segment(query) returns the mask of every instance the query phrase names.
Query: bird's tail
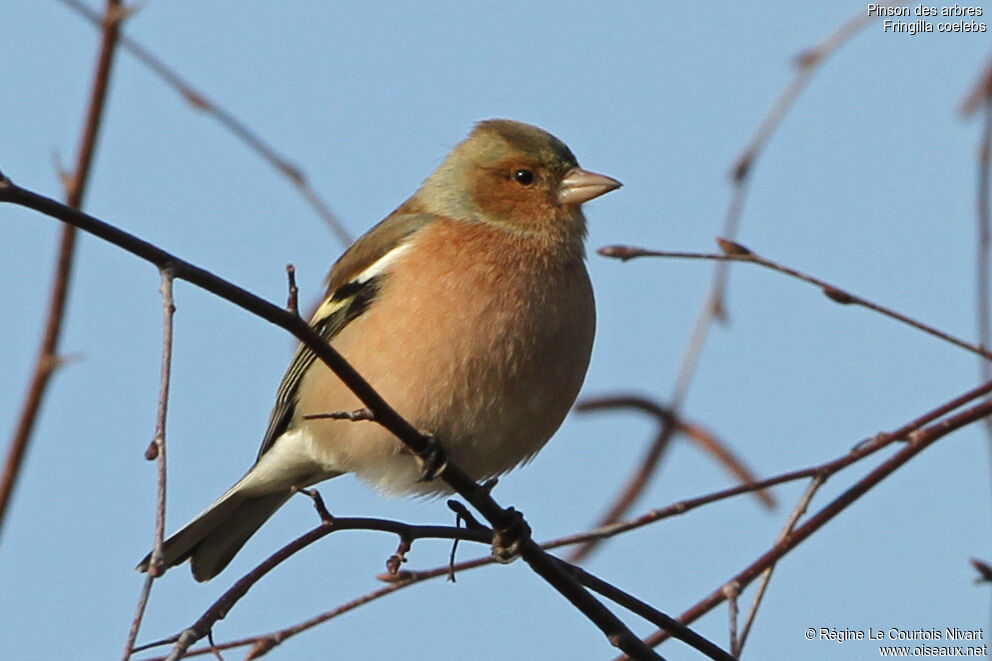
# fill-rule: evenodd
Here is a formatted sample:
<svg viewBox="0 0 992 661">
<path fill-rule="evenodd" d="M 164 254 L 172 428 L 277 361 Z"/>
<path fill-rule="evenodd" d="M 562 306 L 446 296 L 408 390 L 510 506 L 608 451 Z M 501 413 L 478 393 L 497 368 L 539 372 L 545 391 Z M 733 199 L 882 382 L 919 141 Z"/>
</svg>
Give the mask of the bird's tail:
<svg viewBox="0 0 992 661">
<path fill-rule="evenodd" d="M 163 547 L 163 563 L 166 568 L 177 565 L 190 558 L 193 577 L 200 582 L 211 579 L 223 570 L 246 542 L 276 510 L 284 504 L 293 493 L 289 489 L 259 496 L 247 496 L 235 486 L 216 502 L 183 528 L 165 541 Z M 151 553 L 139 563 L 137 569 L 143 572 L 148 570 Z"/>
</svg>

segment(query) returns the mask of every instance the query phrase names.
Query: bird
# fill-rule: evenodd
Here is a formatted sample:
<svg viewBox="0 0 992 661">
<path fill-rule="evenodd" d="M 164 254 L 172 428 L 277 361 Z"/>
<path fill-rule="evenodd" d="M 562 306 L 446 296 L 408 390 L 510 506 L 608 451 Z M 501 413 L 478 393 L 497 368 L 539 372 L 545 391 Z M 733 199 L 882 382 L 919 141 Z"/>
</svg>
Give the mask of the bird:
<svg viewBox="0 0 992 661">
<path fill-rule="evenodd" d="M 506 119 L 479 121 L 412 196 L 350 246 L 333 265 L 326 279 L 326 294 L 311 318 L 311 327 L 337 350 L 400 415 L 433 437 L 448 459 L 477 481 L 495 478 L 532 458 L 557 431 L 580 391 L 589 363 L 595 331 L 594 297 L 585 264 L 586 221 L 580 205 L 621 186 L 618 180 L 580 168 L 573 153 L 561 140 L 535 126 Z M 222 571 L 247 541 L 296 490 L 350 472 L 386 495 L 430 496 L 451 491 L 443 481 L 424 474 L 424 466 L 399 440 L 372 420 L 329 419 L 325 414 L 359 410 L 363 403 L 307 348 L 300 344 L 282 380 L 256 462 L 244 476 L 196 518 L 164 542 L 158 572 L 190 559 L 193 578 L 205 582 Z M 136 567 L 148 572 L 151 552 Z"/>
</svg>

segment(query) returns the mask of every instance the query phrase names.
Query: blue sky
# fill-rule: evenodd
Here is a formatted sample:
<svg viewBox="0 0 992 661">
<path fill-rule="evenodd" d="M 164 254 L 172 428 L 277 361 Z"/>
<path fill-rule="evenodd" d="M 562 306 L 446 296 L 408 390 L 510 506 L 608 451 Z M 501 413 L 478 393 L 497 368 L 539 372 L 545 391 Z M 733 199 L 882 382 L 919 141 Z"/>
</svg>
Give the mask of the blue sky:
<svg viewBox="0 0 992 661">
<path fill-rule="evenodd" d="M 406 198 L 479 118 L 508 117 L 540 125 L 567 142 L 583 166 L 623 180 L 625 187 L 588 205 L 590 258 L 600 320 L 585 396 L 631 390 L 666 399 L 713 266 L 702 262 L 640 260 L 624 264 L 594 255 L 594 248 L 613 243 L 710 251 L 729 201 L 728 168 L 792 73 L 791 59 L 867 5 L 863 3 L 572 3 L 561 5 L 459 3 L 285 4 L 149 2 L 127 24 L 127 32 L 299 164 L 351 233 L 357 236 Z M 959 117 L 957 106 L 989 58 L 989 34 L 887 34 L 872 24 L 824 65 L 759 159 L 738 239 L 756 251 L 971 340 L 974 336 L 975 169 L 980 122 Z M 141 457 L 154 429 L 161 327 L 157 271 L 88 236 L 81 239 L 62 351 L 77 357 L 55 377 L 0 545 L 0 636 L 9 659 L 112 658 L 120 653 L 141 583 L 132 566 L 151 547 L 155 467 Z M 978 383 L 975 357 L 865 310 L 835 305 L 807 285 L 744 264 L 731 272 L 728 325 L 712 330 L 684 411 L 719 434 L 762 476 L 811 465 L 839 455 L 863 438 L 895 427 Z M 974 585 L 968 557 L 992 557 L 988 442 L 977 424 L 943 440 L 863 498 L 780 563 L 743 658 L 875 658 L 877 644 L 807 642 L 805 628 L 983 628 L 989 642 L 989 588 Z M 85 209 L 272 300 L 285 300 L 284 264 L 295 263 L 304 301 L 319 296 L 321 279 L 342 248 L 288 183 L 205 116 L 194 111 L 131 56 L 119 54 Z M 610 658 L 613 652 L 599 632 L 520 562 L 413 587 L 286 642 L 269 658 Z M 254 457 L 292 342 L 284 333 L 185 284 L 178 284 L 173 392 L 169 415 L 169 531 L 188 521 L 242 474 Z M 53 155 L 72 163 L 98 39 L 95 29 L 58 2 L 10 1 L 0 25 L 0 168 L 21 185 L 59 198 Z M 743 498 L 714 505 L 613 540 L 590 560 L 588 569 L 675 615 L 727 580 L 771 545 L 803 485 L 777 489 L 780 507 L 770 514 Z M 572 415 L 538 459 L 503 479 L 495 496 L 525 513 L 539 539 L 587 528 L 631 471 L 654 433 L 650 422 L 635 414 Z M 261 583 L 214 630 L 218 642 L 286 626 L 371 590 L 396 540 L 378 533 L 340 533 L 296 556 Z M 5 206 L 0 209 L 0 430 L 12 430 L 37 346 L 58 226 L 44 216 Z M 291 502 L 259 533 L 220 578 L 200 586 L 182 569 L 169 572 L 154 589 L 140 640 L 163 638 L 189 625 L 235 578 L 316 521 L 307 502 Z M 384 500 L 348 476 L 320 487 L 332 512 L 443 524 L 453 519 L 442 501 Z M 694 448 L 678 442 L 636 512 L 727 486 L 730 479 Z M 408 567 L 425 569 L 446 562 L 447 544 L 418 542 Z M 833 478 L 812 502 L 817 509 L 870 468 L 866 463 Z M 699 632 L 726 645 L 725 607 L 696 623 Z M 667 659 L 700 658 L 680 643 L 660 648 Z M 486 552 L 464 543 L 460 558 Z M 638 634 L 654 628 L 628 616 Z"/>
</svg>

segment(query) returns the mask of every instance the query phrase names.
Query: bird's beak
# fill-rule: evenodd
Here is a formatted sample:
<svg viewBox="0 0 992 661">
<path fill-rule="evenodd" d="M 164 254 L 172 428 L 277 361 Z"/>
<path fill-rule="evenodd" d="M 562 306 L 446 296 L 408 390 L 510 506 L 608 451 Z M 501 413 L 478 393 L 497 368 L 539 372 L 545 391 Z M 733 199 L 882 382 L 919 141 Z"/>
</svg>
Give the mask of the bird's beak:
<svg viewBox="0 0 992 661">
<path fill-rule="evenodd" d="M 584 170 L 576 167 L 567 172 L 560 185 L 557 198 L 559 204 L 580 204 L 618 188 L 622 185 L 619 181 L 607 176 Z"/>
</svg>

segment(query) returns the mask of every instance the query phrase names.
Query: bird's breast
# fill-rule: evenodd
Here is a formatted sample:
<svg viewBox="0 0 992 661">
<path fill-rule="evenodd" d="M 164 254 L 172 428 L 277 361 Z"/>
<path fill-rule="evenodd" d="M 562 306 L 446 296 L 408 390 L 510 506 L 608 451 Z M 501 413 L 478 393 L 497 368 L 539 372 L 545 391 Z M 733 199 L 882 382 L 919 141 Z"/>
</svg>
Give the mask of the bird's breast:
<svg viewBox="0 0 992 661">
<path fill-rule="evenodd" d="M 331 342 L 398 412 L 424 431 L 433 432 L 454 462 L 476 479 L 499 475 L 535 454 L 558 428 L 577 394 L 586 373 L 594 333 L 595 313 L 590 283 L 581 259 L 564 259 L 522 238 L 488 226 L 450 227 L 439 221 L 421 231 L 384 280 L 378 297 L 364 314 L 353 321 Z M 416 466 L 395 439 L 369 422 L 314 421 L 313 432 L 335 470 L 350 470 L 390 491 L 418 491 Z M 316 366 L 307 377 L 312 383 L 302 391 L 315 394 L 301 398 L 301 413 L 357 408 L 359 402 L 322 366 Z"/>
</svg>

